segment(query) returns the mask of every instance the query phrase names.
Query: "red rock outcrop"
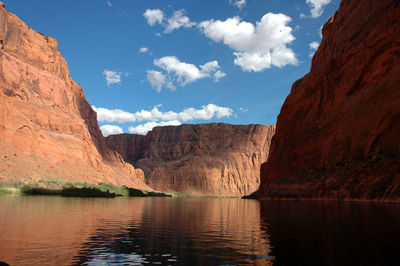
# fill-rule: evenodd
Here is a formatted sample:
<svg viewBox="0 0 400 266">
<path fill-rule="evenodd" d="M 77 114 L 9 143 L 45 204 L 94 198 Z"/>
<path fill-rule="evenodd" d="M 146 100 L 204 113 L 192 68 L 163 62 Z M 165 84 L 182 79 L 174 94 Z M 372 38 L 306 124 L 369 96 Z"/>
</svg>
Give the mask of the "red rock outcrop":
<svg viewBox="0 0 400 266">
<path fill-rule="evenodd" d="M 259 193 L 259 197 L 332 199 L 351 200 L 400 201 L 400 24 L 400 2 L 396 0 L 387 0 L 377 1 L 369 0 L 357 1 L 343 0 L 337 13 L 323 27 L 323 38 L 320 46 L 313 59 L 310 72 L 301 79 L 295 82 L 278 116 L 276 133 L 272 141 L 269 158 L 262 168 L 261 186 Z"/>
<path fill-rule="evenodd" d="M 143 181 L 143 172 L 124 162 L 119 154 L 108 149 L 98 126 L 96 114 L 86 100 L 82 89 L 70 76 L 67 64 L 57 47 L 57 40 L 37 32 L 25 24 L 16 16 L 6 11 L 4 4 L 0 2 L 0 100 L 1 104 L 0 117 L 0 143 L 2 150 L 0 165 L 0 179 L 20 179 L 33 182 L 38 179 L 49 178 L 72 181 L 109 182 L 119 185 L 127 185 L 132 187 L 147 188 Z"/>
<path fill-rule="evenodd" d="M 183 125 L 179 126 L 156 127 L 145 136 L 126 134 L 108 136 L 106 140 L 110 148 L 117 150 L 126 161 L 143 170 L 145 174 L 146 183 L 153 188 L 160 191 L 172 191 L 197 195 L 234 196 L 242 196 L 253 192 L 259 188 L 259 177 L 261 163 L 267 159 L 270 142 L 275 130 L 275 125 L 234 125 L 213 123 L 211 124 Z"/>
</svg>

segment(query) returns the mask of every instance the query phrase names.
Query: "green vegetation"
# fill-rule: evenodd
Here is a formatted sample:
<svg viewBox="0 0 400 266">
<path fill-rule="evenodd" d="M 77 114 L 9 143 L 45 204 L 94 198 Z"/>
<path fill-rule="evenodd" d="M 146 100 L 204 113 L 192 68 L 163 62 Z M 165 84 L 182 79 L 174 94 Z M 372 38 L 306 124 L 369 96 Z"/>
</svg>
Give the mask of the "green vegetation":
<svg viewBox="0 0 400 266">
<path fill-rule="evenodd" d="M 131 197 L 172 197 L 172 195 L 159 192 L 145 191 L 140 190 L 123 186 L 121 187 L 112 184 L 100 183 L 96 184 L 84 182 L 80 183 L 72 183 L 59 180 L 40 180 L 36 183 L 26 183 L 15 180 L 9 180 L 5 182 L 0 182 L 0 194 L 38 195 L 53 195 L 69 197 L 106 197 L 108 198 L 120 196 Z"/>
<path fill-rule="evenodd" d="M 45 180 L 41 179 L 34 183 L 27 183 L 15 180 L 9 180 L 4 182 L 0 182 L 0 194 L 32 195 L 47 195 L 71 197 L 103 197 L 110 198 L 123 196 L 124 197 L 163 197 L 186 198 L 240 198 L 238 197 L 221 197 L 209 195 L 194 195 L 177 192 L 170 192 L 166 193 L 153 191 L 140 190 L 123 186 L 118 186 L 111 184 L 103 183 L 93 184 L 95 183 L 79 182 L 73 183 L 60 180 Z"/>
<path fill-rule="evenodd" d="M 67 188 L 62 188 L 60 192 L 61 196 L 70 197 L 103 197 L 112 198 L 116 196 L 116 194 L 108 190 L 104 191 L 99 188 L 95 187 L 65 187 Z"/>
<path fill-rule="evenodd" d="M 0 194 L 18 194 L 20 193 L 20 189 L 25 183 L 15 180 L 10 180 L 6 182 L 0 182 Z"/>
<path fill-rule="evenodd" d="M 20 189 L 20 194 L 25 195 L 60 195 L 60 190 L 54 189 L 45 188 L 41 187 L 37 187 L 28 185 L 26 185 L 21 188 Z"/>
<path fill-rule="evenodd" d="M 137 189 L 131 188 L 127 188 L 129 192 L 129 196 L 134 197 L 172 197 L 172 195 L 160 192 L 144 191 Z"/>
</svg>

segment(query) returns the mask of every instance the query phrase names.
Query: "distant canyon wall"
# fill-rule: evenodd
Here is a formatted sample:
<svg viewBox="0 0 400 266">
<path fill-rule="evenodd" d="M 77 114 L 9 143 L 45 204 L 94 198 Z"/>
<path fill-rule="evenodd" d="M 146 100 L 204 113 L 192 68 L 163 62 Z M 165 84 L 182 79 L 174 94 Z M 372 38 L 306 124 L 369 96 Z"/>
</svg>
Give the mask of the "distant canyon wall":
<svg viewBox="0 0 400 266">
<path fill-rule="evenodd" d="M 124 162 L 119 154 L 108 149 L 97 123 L 97 116 L 85 98 L 82 88 L 70 76 L 67 64 L 57 47 L 57 41 L 34 30 L 28 26 L 15 15 L 7 12 L 3 3 L 0 2 L 0 135 L 1 156 L 0 161 L 0 180 L 17 179 L 33 182 L 39 179 L 60 179 L 72 181 L 104 182 L 141 188 L 148 188 L 144 183 L 143 172 Z"/>
<path fill-rule="evenodd" d="M 300 198 L 354 200 L 400 201 L 400 22 L 400 0 L 387 0 L 377 1 L 369 0 L 357 1 L 343 0 L 337 13 L 324 26 L 322 30 L 323 36 L 321 44 L 313 59 L 310 72 L 301 79 L 295 82 L 278 116 L 276 133 L 272 141 L 268 161 L 262 166 L 261 185 L 258 195 L 262 198 Z"/>
<path fill-rule="evenodd" d="M 111 135 L 106 138 L 109 147 L 119 152 L 126 161 L 143 170 L 145 174 L 146 183 L 153 188 L 160 191 L 174 191 L 187 194 L 225 196 L 242 196 L 256 191 L 260 184 L 259 180 L 261 163 L 267 159 L 270 143 L 275 130 L 275 125 L 232 125 L 219 123 L 205 124 L 156 127 L 145 136 L 130 134 Z"/>
</svg>

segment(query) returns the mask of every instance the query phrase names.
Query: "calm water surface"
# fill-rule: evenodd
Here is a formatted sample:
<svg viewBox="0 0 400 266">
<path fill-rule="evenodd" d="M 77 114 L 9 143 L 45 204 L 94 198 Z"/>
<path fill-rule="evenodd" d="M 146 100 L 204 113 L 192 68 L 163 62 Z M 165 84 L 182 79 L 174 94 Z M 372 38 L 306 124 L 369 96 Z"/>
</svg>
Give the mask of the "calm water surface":
<svg viewBox="0 0 400 266">
<path fill-rule="evenodd" d="M 345 203 L 280 202 L 231 199 L 169 198 L 137 198 L 89 199 L 35 196 L 0 196 L 0 260 L 13 265 L 147 265 L 151 264 L 168 265 L 382 265 L 400 265 L 400 205 Z"/>
</svg>

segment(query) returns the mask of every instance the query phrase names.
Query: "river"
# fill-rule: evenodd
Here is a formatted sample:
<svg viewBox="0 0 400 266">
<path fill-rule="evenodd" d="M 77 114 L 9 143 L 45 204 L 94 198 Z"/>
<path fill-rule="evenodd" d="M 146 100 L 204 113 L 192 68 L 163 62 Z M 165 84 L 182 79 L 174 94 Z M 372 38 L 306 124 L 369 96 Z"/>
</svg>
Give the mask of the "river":
<svg viewBox="0 0 400 266">
<path fill-rule="evenodd" d="M 55 196 L 22 196 L 2 195 L 0 199 L 0 260 L 11 265 L 193 265 L 395 265 L 400 262 L 400 206 L 391 204 L 312 202 L 290 202 L 203 198 L 117 198 L 113 199 L 93 198 L 66 198 Z"/>
</svg>

